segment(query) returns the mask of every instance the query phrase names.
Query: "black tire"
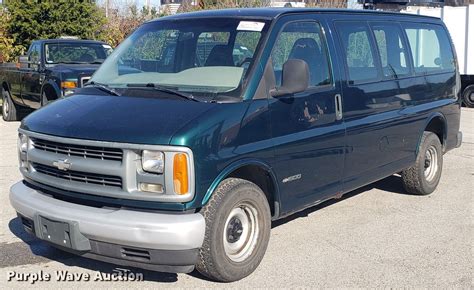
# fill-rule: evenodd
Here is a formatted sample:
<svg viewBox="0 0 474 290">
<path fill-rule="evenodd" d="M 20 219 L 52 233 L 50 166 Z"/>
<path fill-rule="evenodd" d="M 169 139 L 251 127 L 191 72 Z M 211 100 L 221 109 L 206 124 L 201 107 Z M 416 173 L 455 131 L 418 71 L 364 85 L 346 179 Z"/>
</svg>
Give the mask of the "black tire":
<svg viewBox="0 0 474 290">
<path fill-rule="evenodd" d="M 2 89 L 2 102 L 3 100 L 2 107 L 2 116 L 3 120 L 8 122 L 12 121 L 16 121 L 20 119 L 19 118 L 17 108 L 11 99 L 11 97 L 8 91 L 3 88 Z"/>
<path fill-rule="evenodd" d="M 239 280 L 249 275 L 257 268 L 264 256 L 270 238 L 271 222 L 271 215 L 269 206 L 266 196 L 258 186 L 246 180 L 235 178 L 227 178 L 220 184 L 210 200 L 201 211 L 206 221 L 206 229 L 204 242 L 201 248 L 198 262 L 196 268 L 202 274 L 213 280 L 223 282 L 230 282 Z M 244 223 L 252 218 L 240 220 L 236 214 L 245 213 L 245 207 L 254 207 L 249 212 L 256 213 L 254 227 L 249 226 L 253 223 Z M 228 248 L 237 245 L 243 241 L 242 251 L 234 253 Z M 257 230 L 257 234 L 252 236 L 252 228 Z"/>
<path fill-rule="evenodd" d="M 419 147 L 418 156 L 417 156 L 415 165 L 402 171 L 401 176 L 405 190 L 409 193 L 417 195 L 427 195 L 433 192 L 436 188 L 439 182 L 442 172 L 443 158 L 442 145 L 437 135 L 431 132 L 424 132 Z"/>
<path fill-rule="evenodd" d="M 474 108 L 474 85 L 469 85 L 471 86 L 466 87 L 463 92 L 463 102 L 467 108 Z"/>
</svg>

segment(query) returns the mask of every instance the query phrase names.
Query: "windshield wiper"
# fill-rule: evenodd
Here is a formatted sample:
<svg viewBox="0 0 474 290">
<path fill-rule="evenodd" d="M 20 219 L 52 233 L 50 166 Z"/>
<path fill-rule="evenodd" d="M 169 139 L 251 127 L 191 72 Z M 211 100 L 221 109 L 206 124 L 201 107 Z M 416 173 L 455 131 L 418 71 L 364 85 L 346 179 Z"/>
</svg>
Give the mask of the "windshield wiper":
<svg viewBox="0 0 474 290">
<path fill-rule="evenodd" d="M 127 87 L 134 88 L 151 88 L 158 91 L 170 94 L 184 98 L 192 101 L 199 102 L 199 100 L 195 99 L 193 95 L 191 94 L 185 94 L 177 90 L 164 86 L 157 84 L 151 83 L 147 83 L 149 84 L 127 84 Z"/>
<path fill-rule="evenodd" d="M 120 96 L 120 94 L 115 90 L 109 87 L 108 85 L 91 81 L 86 84 L 85 87 L 93 87 L 105 92 L 109 94 L 109 95 Z"/>
</svg>

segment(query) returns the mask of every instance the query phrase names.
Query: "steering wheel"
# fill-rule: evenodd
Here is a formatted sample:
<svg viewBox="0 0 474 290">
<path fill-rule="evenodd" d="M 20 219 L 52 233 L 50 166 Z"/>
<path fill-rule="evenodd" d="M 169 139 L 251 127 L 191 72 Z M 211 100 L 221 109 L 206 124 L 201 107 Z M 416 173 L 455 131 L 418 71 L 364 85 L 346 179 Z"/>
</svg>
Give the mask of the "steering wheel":
<svg viewBox="0 0 474 290">
<path fill-rule="evenodd" d="M 238 66 L 241 67 L 245 66 L 243 65 L 247 63 L 251 64 L 250 63 L 252 62 L 253 58 L 249 57 L 247 57 L 241 61 Z"/>
</svg>

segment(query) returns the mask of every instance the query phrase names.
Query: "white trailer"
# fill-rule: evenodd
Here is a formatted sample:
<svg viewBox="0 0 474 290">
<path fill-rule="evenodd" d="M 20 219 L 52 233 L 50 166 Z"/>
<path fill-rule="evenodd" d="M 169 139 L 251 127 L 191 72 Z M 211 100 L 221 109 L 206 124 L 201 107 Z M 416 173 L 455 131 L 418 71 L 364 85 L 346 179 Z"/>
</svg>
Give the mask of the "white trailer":
<svg viewBox="0 0 474 290">
<path fill-rule="evenodd" d="M 274 7 L 281 7 L 292 8 L 290 7 L 299 8 L 304 8 L 306 5 L 304 1 L 302 0 L 284 1 L 278 1 L 271 0 L 269 4 L 269 6 Z"/>
<path fill-rule="evenodd" d="M 464 104 L 469 107 L 474 107 L 474 5 L 453 7 L 449 6 L 441 7 L 408 6 L 400 12 L 407 13 L 431 16 L 441 18 L 447 27 L 453 40 L 457 55 L 459 68 L 461 76 L 462 88 L 462 93 Z"/>
</svg>

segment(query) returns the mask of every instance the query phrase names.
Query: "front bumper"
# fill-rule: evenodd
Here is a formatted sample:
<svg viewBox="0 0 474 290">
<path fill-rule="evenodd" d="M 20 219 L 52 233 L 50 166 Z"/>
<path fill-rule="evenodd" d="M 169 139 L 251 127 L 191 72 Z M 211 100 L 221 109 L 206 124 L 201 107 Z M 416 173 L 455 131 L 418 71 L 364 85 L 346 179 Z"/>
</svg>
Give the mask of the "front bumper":
<svg viewBox="0 0 474 290">
<path fill-rule="evenodd" d="M 204 241 L 205 223 L 202 214 L 167 214 L 141 211 L 129 209 L 120 209 L 98 208 L 71 203 L 56 199 L 29 187 L 22 182 L 18 182 L 10 188 L 10 201 L 20 217 L 26 229 L 39 238 L 50 242 L 57 247 L 88 257 L 122 265 L 126 265 L 167 272 L 187 272 L 192 271 L 198 256 L 198 251 Z M 54 229 L 53 239 L 46 228 L 58 225 L 62 236 L 65 232 L 67 237 L 64 241 L 65 246 L 54 240 L 54 236 L 58 230 Z"/>
<path fill-rule="evenodd" d="M 459 131 L 458 133 L 457 131 L 456 147 L 457 148 L 459 148 L 460 147 L 462 143 L 463 135 L 461 131 Z"/>
</svg>

